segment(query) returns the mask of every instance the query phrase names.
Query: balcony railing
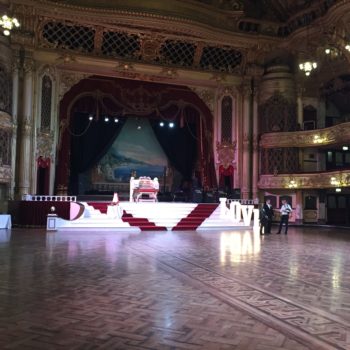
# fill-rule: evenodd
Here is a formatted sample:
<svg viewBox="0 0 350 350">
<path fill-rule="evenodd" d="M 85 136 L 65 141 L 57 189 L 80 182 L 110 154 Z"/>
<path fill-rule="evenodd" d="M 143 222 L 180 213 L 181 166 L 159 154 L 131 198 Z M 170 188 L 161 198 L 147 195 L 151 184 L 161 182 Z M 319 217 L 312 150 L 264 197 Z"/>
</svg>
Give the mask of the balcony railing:
<svg viewBox="0 0 350 350">
<path fill-rule="evenodd" d="M 263 134 L 260 141 L 260 146 L 263 148 L 301 147 L 313 147 L 343 143 L 348 145 L 350 137 L 350 122 L 346 122 L 328 128 L 304 131 L 287 132 L 269 133 Z"/>
<path fill-rule="evenodd" d="M 261 175 L 259 180 L 258 187 L 261 189 L 290 189 L 294 190 L 301 189 L 322 189 L 335 188 L 350 187 L 350 170 L 345 170 L 343 171 L 336 171 L 317 173 L 290 174 L 276 175 Z"/>
</svg>

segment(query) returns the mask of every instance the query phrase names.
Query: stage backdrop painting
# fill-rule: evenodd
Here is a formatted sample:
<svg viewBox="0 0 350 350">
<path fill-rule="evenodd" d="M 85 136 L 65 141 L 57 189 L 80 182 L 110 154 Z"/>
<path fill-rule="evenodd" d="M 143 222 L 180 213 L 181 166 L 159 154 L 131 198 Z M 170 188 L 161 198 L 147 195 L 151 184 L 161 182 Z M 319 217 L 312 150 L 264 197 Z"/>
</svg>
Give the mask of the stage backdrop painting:
<svg viewBox="0 0 350 350">
<path fill-rule="evenodd" d="M 128 190 L 128 186 L 131 174 L 138 176 L 143 176 L 157 177 L 161 180 L 164 176 L 164 172 L 168 165 L 168 160 L 157 140 L 147 118 L 137 118 L 129 117 L 125 123 L 119 135 L 105 155 L 90 172 L 92 186 L 95 191 L 112 190 Z M 113 184 L 125 184 L 124 188 L 117 186 L 113 187 Z"/>
</svg>

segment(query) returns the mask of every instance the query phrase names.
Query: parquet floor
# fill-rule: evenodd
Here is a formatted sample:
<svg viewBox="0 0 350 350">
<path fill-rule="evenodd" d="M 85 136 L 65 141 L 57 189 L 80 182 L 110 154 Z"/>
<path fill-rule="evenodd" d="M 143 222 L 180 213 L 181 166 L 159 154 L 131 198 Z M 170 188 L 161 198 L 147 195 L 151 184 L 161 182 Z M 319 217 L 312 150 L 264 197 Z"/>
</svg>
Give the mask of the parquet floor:
<svg viewBox="0 0 350 350">
<path fill-rule="evenodd" d="M 107 231 L 71 232 L 46 232 L 42 230 L 13 229 L 11 233 L 0 229 L 0 349 L 185 349 L 192 350 L 203 349 L 218 350 L 222 349 L 265 350 L 350 349 L 350 231 L 325 228 L 290 228 L 288 235 L 261 236 L 251 231 L 173 232 L 143 232 L 137 235 Z"/>
</svg>

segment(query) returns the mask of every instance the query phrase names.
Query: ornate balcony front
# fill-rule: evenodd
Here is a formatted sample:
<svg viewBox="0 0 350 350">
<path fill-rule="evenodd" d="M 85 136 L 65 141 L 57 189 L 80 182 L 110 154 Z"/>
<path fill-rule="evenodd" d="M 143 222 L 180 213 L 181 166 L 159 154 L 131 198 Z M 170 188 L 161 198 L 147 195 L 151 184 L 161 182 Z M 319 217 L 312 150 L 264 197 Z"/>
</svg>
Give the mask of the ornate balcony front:
<svg viewBox="0 0 350 350">
<path fill-rule="evenodd" d="M 323 189 L 349 187 L 350 185 L 350 170 L 345 170 L 341 171 L 337 171 L 317 173 L 290 174 L 274 175 L 261 175 L 259 181 L 258 185 L 259 189 L 289 189 L 293 190 L 302 189 Z"/>
<path fill-rule="evenodd" d="M 296 147 L 302 148 L 303 147 L 315 147 L 342 143 L 347 144 L 349 143 L 350 135 L 350 122 L 346 122 L 328 128 L 304 131 L 287 132 L 269 133 L 263 134 L 260 141 L 260 147 L 265 148 L 273 148 Z"/>
</svg>

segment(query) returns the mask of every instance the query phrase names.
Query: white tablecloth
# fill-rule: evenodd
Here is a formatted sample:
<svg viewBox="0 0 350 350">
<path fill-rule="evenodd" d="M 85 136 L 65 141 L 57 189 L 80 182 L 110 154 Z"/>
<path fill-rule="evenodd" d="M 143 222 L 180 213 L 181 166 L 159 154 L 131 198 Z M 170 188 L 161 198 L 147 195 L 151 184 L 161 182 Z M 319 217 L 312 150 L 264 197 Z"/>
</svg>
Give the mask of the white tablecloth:
<svg viewBox="0 0 350 350">
<path fill-rule="evenodd" d="M 0 229 L 11 229 L 12 225 L 11 219 L 11 215 L 0 215 Z"/>
</svg>

